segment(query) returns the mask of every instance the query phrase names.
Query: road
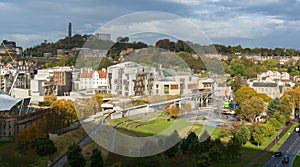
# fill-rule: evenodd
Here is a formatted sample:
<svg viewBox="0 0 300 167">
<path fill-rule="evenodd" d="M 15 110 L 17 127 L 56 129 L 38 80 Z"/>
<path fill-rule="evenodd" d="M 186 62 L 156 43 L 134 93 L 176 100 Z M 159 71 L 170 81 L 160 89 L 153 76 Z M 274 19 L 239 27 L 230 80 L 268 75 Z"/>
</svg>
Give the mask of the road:
<svg viewBox="0 0 300 167">
<path fill-rule="evenodd" d="M 300 140 L 299 133 L 293 132 L 286 141 L 280 148 L 279 150 L 281 150 L 282 154 L 282 156 L 280 157 L 275 157 L 274 155 L 261 167 L 292 167 L 293 165 L 293 161 L 297 155 L 300 149 Z M 283 155 L 288 155 L 290 158 L 290 160 L 288 164 L 284 164 L 281 162 Z"/>
</svg>

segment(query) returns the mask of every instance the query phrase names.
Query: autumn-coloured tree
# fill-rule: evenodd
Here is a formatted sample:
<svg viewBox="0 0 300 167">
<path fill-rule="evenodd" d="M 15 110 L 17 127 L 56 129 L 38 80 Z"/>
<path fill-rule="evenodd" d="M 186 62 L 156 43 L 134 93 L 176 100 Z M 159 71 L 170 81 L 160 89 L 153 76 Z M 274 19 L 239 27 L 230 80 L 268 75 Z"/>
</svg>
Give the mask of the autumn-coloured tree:
<svg viewBox="0 0 300 167">
<path fill-rule="evenodd" d="M 256 95 L 257 94 L 253 88 L 247 87 L 243 87 L 239 89 L 235 92 L 234 96 L 234 100 L 239 104 L 242 104 L 246 99 L 250 99 L 251 97 Z"/>
<path fill-rule="evenodd" d="M 178 106 L 174 104 L 173 105 L 172 104 L 168 110 L 169 114 L 170 113 L 171 118 L 172 118 L 176 119 L 178 115 L 180 110 Z"/>
<path fill-rule="evenodd" d="M 265 110 L 265 102 L 260 98 L 256 98 L 255 96 L 248 99 L 246 99 L 241 105 L 241 110 L 240 117 L 247 119 L 252 122 L 254 122 L 256 117 L 263 113 Z"/>
<path fill-rule="evenodd" d="M 43 120 L 40 119 L 33 123 L 31 126 L 27 127 L 19 132 L 16 138 L 16 141 L 18 145 L 22 145 L 33 141 L 36 139 L 47 136 L 47 134 L 44 129 L 44 124 Z"/>
<path fill-rule="evenodd" d="M 255 96 L 264 100 L 265 102 L 270 103 L 272 100 L 272 98 L 267 95 L 263 93 L 257 93 Z"/>
<path fill-rule="evenodd" d="M 57 96 L 53 94 L 49 95 L 45 95 L 44 98 L 44 102 L 48 102 L 50 105 L 55 101 L 57 100 Z"/>
<path fill-rule="evenodd" d="M 68 101 L 64 100 L 57 100 L 53 102 L 50 108 L 51 115 L 52 113 L 56 119 L 53 120 L 57 120 L 60 125 L 61 123 L 63 127 L 69 126 L 72 123 L 78 120 L 77 118 L 77 114 L 75 109 L 74 102 L 73 102 L 69 100 Z"/>
</svg>

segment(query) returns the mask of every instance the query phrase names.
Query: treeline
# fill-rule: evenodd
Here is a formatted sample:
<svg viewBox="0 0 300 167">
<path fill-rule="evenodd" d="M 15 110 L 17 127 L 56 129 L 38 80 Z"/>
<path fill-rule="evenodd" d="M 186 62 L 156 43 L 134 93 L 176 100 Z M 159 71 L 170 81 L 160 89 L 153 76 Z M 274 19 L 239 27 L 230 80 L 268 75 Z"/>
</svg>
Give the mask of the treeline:
<svg viewBox="0 0 300 167">
<path fill-rule="evenodd" d="M 244 48 L 240 45 L 234 46 L 226 46 L 218 44 L 206 45 L 202 45 L 190 42 L 191 41 L 186 41 L 178 40 L 175 42 L 171 41 L 168 39 L 162 39 L 157 41 L 155 45 L 156 47 L 165 49 L 170 51 L 179 52 L 183 51 L 186 52 L 192 53 L 209 54 L 216 54 L 216 53 L 224 55 L 246 54 L 252 55 L 254 54 L 264 56 L 295 56 L 300 55 L 300 50 L 291 49 L 279 48 L 272 49 L 268 48 Z"/>
<path fill-rule="evenodd" d="M 54 55 L 56 55 L 57 51 L 57 49 L 66 49 L 81 48 L 89 37 L 89 35 L 83 35 L 77 34 L 73 36 L 72 35 L 71 39 L 67 37 L 61 39 L 54 43 L 52 42 L 44 42 L 38 45 L 33 47 L 27 48 L 25 52 L 27 57 L 28 56 L 41 57 L 43 56 L 43 53 L 51 53 Z"/>
</svg>

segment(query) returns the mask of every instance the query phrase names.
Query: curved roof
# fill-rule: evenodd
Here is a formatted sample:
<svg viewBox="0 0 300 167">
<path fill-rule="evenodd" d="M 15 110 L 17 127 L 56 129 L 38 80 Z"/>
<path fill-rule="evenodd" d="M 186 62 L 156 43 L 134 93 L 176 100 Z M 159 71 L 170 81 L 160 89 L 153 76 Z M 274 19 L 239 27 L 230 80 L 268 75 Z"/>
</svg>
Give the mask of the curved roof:
<svg viewBox="0 0 300 167">
<path fill-rule="evenodd" d="M 22 100 L 23 99 L 17 99 L 10 96 L 6 94 L 0 94 L 0 111 L 6 111 L 11 110 L 12 107 L 16 105 L 16 104 Z"/>
</svg>

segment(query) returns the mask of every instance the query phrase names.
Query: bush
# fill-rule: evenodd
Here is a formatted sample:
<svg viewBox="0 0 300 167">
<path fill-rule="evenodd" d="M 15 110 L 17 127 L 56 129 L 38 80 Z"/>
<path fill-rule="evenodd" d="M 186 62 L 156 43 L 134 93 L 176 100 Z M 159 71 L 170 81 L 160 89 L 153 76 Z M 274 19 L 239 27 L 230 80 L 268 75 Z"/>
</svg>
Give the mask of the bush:
<svg viewBox="0 0 300 167">
<path fill-rule="evenodd" d="M 31 145 L 35 150 L 38 155 L 43 156 L 47 155 L 52 154 L 57 150 L 55 146 L 54 145 L 53 141 L 48 138 L 50 137 L 46 137 L 44 138 L 39 138 L 33 141 Z"/>
</svg>

